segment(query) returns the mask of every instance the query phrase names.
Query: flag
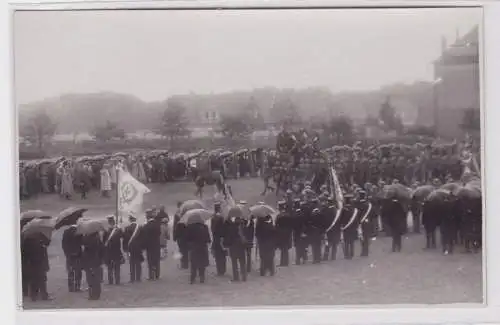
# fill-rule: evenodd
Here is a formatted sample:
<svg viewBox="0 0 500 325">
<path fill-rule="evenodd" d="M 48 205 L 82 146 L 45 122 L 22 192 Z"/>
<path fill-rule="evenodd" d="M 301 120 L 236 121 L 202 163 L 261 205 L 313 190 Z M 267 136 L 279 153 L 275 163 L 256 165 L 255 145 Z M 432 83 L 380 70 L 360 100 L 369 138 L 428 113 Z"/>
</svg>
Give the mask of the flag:
<svg viewBox="0 0 500 325">
<path fill-rule="evenodd" d="M 332 189 L 331 192 L 335 194 L 335 198 L 337 203 L 337 207 L 338 209 L 342 209 L 343 205 L 343 196 L 339 181 L 336 172 L 333 167 L 330 168 L 331 184 Z"/>
<path fill-rule="evenodd" d="M 127 171 L 120 169 L 117 190 L 117 212 L 121 215 L 128 213 L 139 213 L 142 209 L 143 195 L 150 192 L 149 188 L 147 187 L 136 179 Z"/>
</svg>

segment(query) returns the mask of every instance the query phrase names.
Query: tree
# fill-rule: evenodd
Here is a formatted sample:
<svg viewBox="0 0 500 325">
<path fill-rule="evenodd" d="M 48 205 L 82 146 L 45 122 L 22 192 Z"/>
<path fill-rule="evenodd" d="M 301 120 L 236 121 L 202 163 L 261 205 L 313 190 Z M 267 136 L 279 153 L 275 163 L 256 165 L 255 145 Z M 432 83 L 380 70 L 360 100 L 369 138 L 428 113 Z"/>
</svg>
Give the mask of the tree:
<svg viewBox="0 0 500 325">
<path fill-rule="evenodd" d="M 172 143 L 176 138 L 189 135 L 190 131 L 188 127 L 189 121 L 186 116 L 186 108 L 181 104 L 175 101 L 171 100 L 166 100 L 166 108 L 161 119 L 160 126 L 154 131 L 164 137 L 168 137 Z"/>
<path fill-rule="evenodd" d="M 101 142 L 105 142 L 109 141 L 113 139 L 118 139 L 122 140 L 126 138 L 126 135 L 124 129 L 118 127 L 117 124 L 108 120 L 102 125 L 95 126 L 91 132 L 92 135 L 95 140 Z"/>
<path fill-rule="evenodd" d="M 388 97 L 382 105 L 379 112 L 379 118 L 383 125 L 386 131 L 396 131 L 399 135 L 403 130 L 403 124 L 401 118 L 397 115 L 394 107 L 390 103 L 389 99 Z"/>
<path fill-rule="evenodd" d="M 248 115 L 248 119 L 250 124 L 251 124 L 253 130 L 264 130 L 265 128 L 265 124 L 264 117 L 262 116 L 260 108 L 255 100 L 253 96 L 252 96 L 249 101 L 245 108 L 243 113 L 247 115 Z"/>
<path fill-rule="evenodd" d="M 296 126 L 302 124 L 302 119 L 300 115 L 298 106 L 290 99 L 285 99 L 287 100 L 282 100 L 277 102 L 273 107 L 271 113 L 275 121 L 287 125 L 292 126 Z"/>
<path fill-rule="evenodd" d="M 244 112 L 236 115 L 230 115 L 228 114 L 222 115 L 219 124 L 219 128 L 218 132 L 224 136 L 230 138 L 245 138 L 252 134 L 253 130 L 251 123 L 248 123 L 251 118 L 249 115 Z"/>
<path fill-rule="evenodd" d="M 349 117 L 345 116 L 337 116 L 339 117 L 334 117 L 327 123 L 323 125 L 323 130 L 324 134 L 331 136 L 335 136 L 338 144 L 343 140 L 347 139 L 352 138 L 354 132 L 353 123 Z"/>
<path fill-rule="evenodd" d="M 434 137 L 435 135 L 435 131 L 434 127 L 430 127 L 424 126 L 415 125 L 413 126 L 408 128 L 405 133 L 409 135 L 426 136 L 430 137 Z"/>
<path fill-rule="evenodd" d="M 50 141 L 54 135 L 58 126 L 46 112 L 45 110 L 37 110 L 33 115 L 29 117 L 27 122 L 20 127 L 20 136 L 24 138 L 25 141 L 31 144 L 35 144 L 37 147 L 39 152 L 42 152 L 46 142 Z"/>
<path fill-rule="evenodd" d="M 466 131 L 469 132 L 476 132 L 480 131 L 480 110 L 478 109 L 469 108 L 464 111 L 464 114 L 462 119 L 461 128 Z"/>
</svg>

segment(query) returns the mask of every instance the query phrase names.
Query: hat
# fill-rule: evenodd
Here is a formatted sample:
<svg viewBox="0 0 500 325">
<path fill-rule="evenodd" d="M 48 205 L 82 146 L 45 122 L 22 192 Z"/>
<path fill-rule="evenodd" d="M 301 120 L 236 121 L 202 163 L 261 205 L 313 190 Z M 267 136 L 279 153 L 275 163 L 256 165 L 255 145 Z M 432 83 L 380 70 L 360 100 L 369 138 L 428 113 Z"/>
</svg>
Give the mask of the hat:
<svg viewBox="0 0 500 325">
<path fill-rule="evenodd" d="M 265 205 L 265 202 L 264 201 L 260 201 L 256 204 L 263 205 Z"/>
<path fill-rule="evenodd" d="M 131 222 L 135 222 L 137 219 L 135 216 L 131 215 L 129 215 L 129 221 Z"/>
<path fill-rule="evenodd" d="M 220 207 L 221 206 L 221 202 L 218 201 L 214 203 L 214 207 Z"/>
<path fill-rule="evenodd" d="M 115 221 L 115 216 L 111 215 L 109 216 L 108 216 L 105 218 L 109 221 Z"/>
<path fill-rule="evenodd" d="M 153 218 L 154 216 L 154 211 L 151 209 L 147 210 L 146 209 L 145 215 L 146 213 L 146 218 L 149 219 Z"/>
<path fill-rule="evenodd" d="M 301 202 L 300 198 L 296 198 L 292 201 L 295 203 L 300 203 Z"/>
<path fill-rule="evenodd" d="M 328 202 L 330 203 L 334 203 L 335 202 L 335 198 L 333 196 L 329 196 L 327 199 Z"/>
<path fill-rule="evenodd" d="M 242 200 L 241 199 L 238 203 L 242 205 L 248 204 L 247 203 L 247 201 Z"/>
<path fill-rule="evenodd" d="M 286 203 L 285 201 L 279 201 L 278 203 L 278 207 L 283 208 L 285 207 Z"/>
<path fill-rule="evenodd" d="M 320 209 L 316 208 L 312 210 L 312 213 L 315 214 L 319 214 L 320 213 Z"/>
<path fill-rule="evenodd" d="M 288 189 L 286 192 L 286 194 L 293 194 L 292 190 Z"/>
</svg>

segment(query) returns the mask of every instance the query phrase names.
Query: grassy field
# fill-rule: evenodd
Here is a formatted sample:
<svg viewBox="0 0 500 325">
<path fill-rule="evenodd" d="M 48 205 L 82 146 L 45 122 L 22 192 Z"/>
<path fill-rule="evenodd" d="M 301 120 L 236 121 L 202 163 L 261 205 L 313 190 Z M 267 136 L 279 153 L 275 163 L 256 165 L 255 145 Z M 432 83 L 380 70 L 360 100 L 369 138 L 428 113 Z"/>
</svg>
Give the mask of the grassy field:
<svg viewBox="0 0 500 325">
<path fill-rule="evenodd" d="M 145 282 L 137 284 L 129 284 L 128 265 L 122 267 L 123 284 L 119 286 L 104 285 L 101 300 L 88 302 L 86 293 L 68 293 L 64 257 L 61 247 L 62 230 L 54 233 L 49 252 L 51 270 L 48 275 L 49 291 L 55 299 L 47 302 L 24 301 L 24 309 L 155 307 L 224 307 L 302 305 L 395 304 L 479 303 L 483 302 L 482 283 L 482 254 L 463 254 L 460 247 L 454 255 L 444 256 L 438 251 L 424 251 L 424 235 L 410 235 L 404 238 L 402 254 L 390 253 L 390 238 L 378 238 L 372 242 L 370 256 L 366 258 L 355 257 L 351 262 L 341 259 L 316 265 L 290 266 L 286 268 L 279 268 L 275 277 L 259 277 L 255 263 L 247 283 L 230 283 L 230 266 L 226 277 L 216 277 L 214 262 L 208 267 L 207 283 L 190 285 L 187 271 L 179 269 L 179 262 L 172 257 L 177 250 L 176 243 L 169 242 L 169 255 L 161 264 L 161 279 L 156 282 Z M 21 203 L 21 210 L 38 209 L 57 212 L 72 204 L 88 208 L 90 216 L 102 216 L 114 212 L 114 199 L 100 198 L 97 193 L 91 193 L 88 200 L 67 201 L 53 195 L 47 195 Z M 150 185 L 151 192 L 145 196 L 145 206 L 165 205 L 169 214 L 174 214 L 176 201 L 193 198 L 195 188 L 192 183 L 172 183 L 164 185 Z M 261 179 L 230 180 L 236 200 L 243 199 L 251 203 L 263 200 L 270 204 L 276 204 L 276 199 L 273 194 L 261 198 L 262 183 Z M 212 189 L 206 189 L 207 204 L 211 204 Z M 359 256 L 359 244 L 355 253 Z M 146 273 L 146 263 L 142 271 Z"/>
</svg>

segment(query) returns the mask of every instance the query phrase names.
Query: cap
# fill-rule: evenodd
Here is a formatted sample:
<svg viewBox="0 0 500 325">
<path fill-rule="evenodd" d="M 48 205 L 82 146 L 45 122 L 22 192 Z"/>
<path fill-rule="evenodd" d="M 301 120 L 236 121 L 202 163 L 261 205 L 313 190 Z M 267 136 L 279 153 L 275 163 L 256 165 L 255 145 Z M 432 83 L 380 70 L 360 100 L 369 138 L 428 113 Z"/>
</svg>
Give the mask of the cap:
<svg viewBox="0 0 500 325">
<path fill-rule="evenodd" d="M 300 203 L 301 202 L 300 198 L 296 198 L 292 201 L 295 203 Z"/>
<path fill-rule="evenodd" d="M 285 207 L 286 203 L 285 201 L 279 201 L 278 203 L 278 207 L 281 207 L 279 208 L 284 207 Z"/>
<path fill-rule="evenodd" d="M 220 207 L 221 206 L 221 202 L 215 202 L 214 205 L 214 207 Z"/>
<path fill-rule="evenodd" d="M 247 201 L 241 200 L 240 199 L 239 204 L 243 205 L 247 204 Z"/>
<path fill-rule="evenodd" d="M 331 196 L 327 198 L 327 201 L 330 203 L 334 203 L 335 202 L 335 198 L 332 196 Z"/>
<path fill-rule="evenodd" d="M 105 218 L 109 221 L 114 221 L 115 220 L 115 216 L 111 215 L 109 216 L 108 216 Z"/>
<path fill-rule="evenodd" d="M 286 192 L 286 194 L 293 194 L 292 190 L 288 189 Z"/>
<path fill-rule="evenodd" d="M 129 221 L 131 222 L 135 222 L 137 219 L 135 216 L 131 215 L 129 215 Z"/>
<path fill-rule="evenodd" d="M 263 205 L 265 205 L 265 202 L 264 201 L 260 201 L 256 204 Z"/>
<path fill-rule="evenodd" d="M 312 210 L 312 213 L 315 214 L 319 214 L 320 212 L 321 211 L 317 208 L 316 208 Z"/>
</svg>

